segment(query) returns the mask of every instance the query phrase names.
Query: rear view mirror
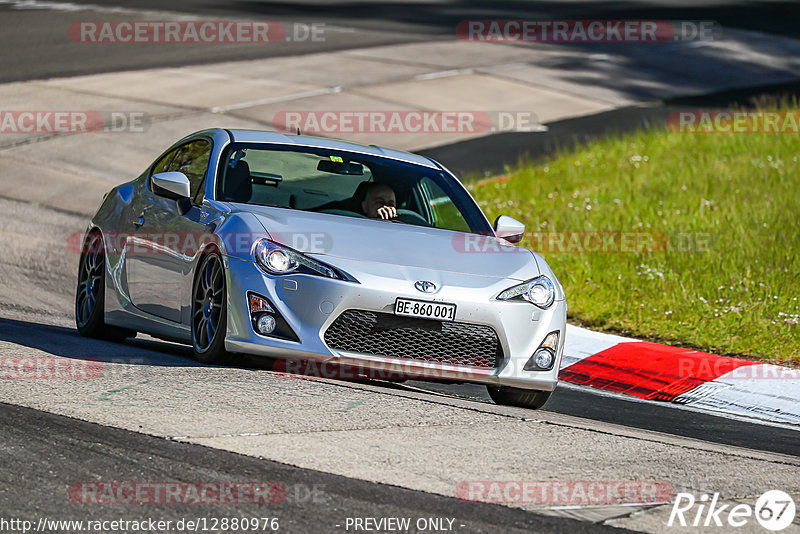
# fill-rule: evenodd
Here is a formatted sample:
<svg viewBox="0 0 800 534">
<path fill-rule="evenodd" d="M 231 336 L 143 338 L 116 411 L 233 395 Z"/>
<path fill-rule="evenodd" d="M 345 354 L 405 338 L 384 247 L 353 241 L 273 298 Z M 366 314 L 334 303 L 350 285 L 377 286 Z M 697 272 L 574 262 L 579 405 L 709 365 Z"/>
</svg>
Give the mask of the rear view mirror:
<svg viewBox="0 0 800 534">
<path fill-rule="evenodd" d="M 359 163 L 355 162 L 337 161 L 333 161 L 329 159 L 323 159 L 318 162 L 317 170 L 330 173 L 345 175 L 364 175 L 363 166 Z"/>
<path fill-rule="evenodd" d="M 522 239 L 525 229 L 525 225 L 513 218 L 505 215 L 501 215 L 495 220 L 494 227 L 496 236 L 504 239 L 512 243 L 519 243 Z"/>
<path fill-rule="evenodd" d="M 189 198 L 190 194 L 190 184 L 189 180 L 182 172 L 176 171 L 172 171 L 154 174 L 151 179 L 153 192 L 157 195 L 176 200 L 183 198 Z"/>
</svg>

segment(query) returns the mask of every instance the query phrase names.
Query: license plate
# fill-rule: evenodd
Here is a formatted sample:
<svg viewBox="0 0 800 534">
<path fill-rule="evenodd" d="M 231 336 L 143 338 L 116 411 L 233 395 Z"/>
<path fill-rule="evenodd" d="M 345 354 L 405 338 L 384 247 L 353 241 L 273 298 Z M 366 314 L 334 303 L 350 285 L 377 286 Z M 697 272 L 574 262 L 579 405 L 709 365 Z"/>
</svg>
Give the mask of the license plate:
<svg viewBox="0 0 800 534">
<path fill-rule="evenodd" d="M 455 321 L 456 305 L 448 303 L 441 303 L 401 298 L 397 298 L 395 306 L 395 315 L 438 320 L 443 321 Z"/>
</svg>

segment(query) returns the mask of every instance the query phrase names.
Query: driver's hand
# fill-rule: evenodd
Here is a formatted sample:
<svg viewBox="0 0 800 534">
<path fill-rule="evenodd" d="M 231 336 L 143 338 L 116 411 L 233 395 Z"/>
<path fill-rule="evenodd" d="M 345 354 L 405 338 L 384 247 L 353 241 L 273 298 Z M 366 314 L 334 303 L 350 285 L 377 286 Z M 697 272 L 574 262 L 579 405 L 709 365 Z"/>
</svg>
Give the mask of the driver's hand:
<svg viewBox="0 0 800 534">
<path fill-rule="evenodd" d="M 383 220 L 388 220 L 397 217 L 397 212 L 395 206 L 383 206 L 377 209 L 377 217 Z"/>
</svg>

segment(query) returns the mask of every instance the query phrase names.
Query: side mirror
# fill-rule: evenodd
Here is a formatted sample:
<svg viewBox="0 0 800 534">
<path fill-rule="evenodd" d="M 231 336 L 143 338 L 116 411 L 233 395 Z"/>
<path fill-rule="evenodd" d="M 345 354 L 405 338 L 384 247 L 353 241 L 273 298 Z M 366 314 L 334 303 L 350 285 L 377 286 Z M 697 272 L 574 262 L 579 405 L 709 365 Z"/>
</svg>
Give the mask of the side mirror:
<svg viewBox="0 0 800 534">
<path fill-rule="evenodd" d="M 182 172 L 176 171 L 172 171 L 154 174 L 151 179 L 153 192 L 157 195 L 176 200 L 190 197 L 190 183 L 188 178 Z"/>
<path fill-rule="evenodd" d="M 519 243 L 522 239 L 525 229 L 525 225 L 517 220 L 505 215 L 501 215 L 494 221 L 494 228 L 496 236 L 504 239 L 512 243 Z"/>
</svg>

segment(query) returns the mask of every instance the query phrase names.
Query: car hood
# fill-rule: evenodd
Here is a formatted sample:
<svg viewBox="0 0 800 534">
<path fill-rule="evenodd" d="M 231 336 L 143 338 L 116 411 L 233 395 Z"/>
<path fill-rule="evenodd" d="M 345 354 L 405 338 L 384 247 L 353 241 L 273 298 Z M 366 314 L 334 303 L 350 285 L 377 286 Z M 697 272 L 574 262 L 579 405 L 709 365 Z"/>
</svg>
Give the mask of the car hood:
<svg viewBox="0 0 800 534">
<path fill-rule="evenodd" d="M 540 274 L 535 257 L 526 249 L 515 246 L 493 236 L 483 236 L 400 223 L 272 207 L 247 206 L 247 211 L 253 214 L 264 227 L 272 240 L 335 265 L 336 258 L 466 274 L 518 280 L 527 280 Z"/>
</svg>

